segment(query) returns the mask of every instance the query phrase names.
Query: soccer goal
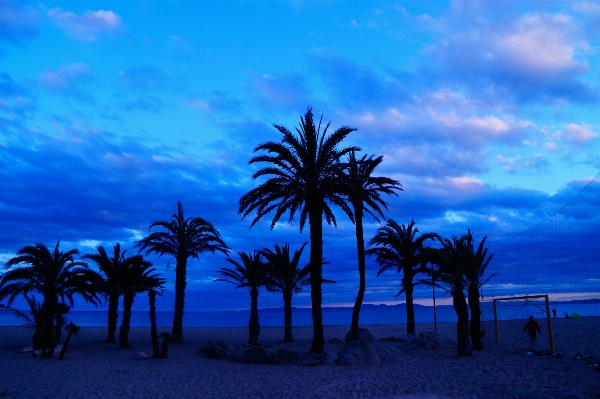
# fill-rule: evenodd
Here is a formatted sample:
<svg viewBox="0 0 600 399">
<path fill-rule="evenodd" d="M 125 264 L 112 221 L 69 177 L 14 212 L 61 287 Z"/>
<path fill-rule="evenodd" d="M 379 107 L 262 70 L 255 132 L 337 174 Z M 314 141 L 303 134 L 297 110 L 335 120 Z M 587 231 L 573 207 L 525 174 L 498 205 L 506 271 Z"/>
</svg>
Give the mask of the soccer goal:
<svg viewBox="0 0 600 399">
<path fill-rule="evenodd" d="M 549 299 L 548 295 L 529 295 L 527 296 L 507 297 L 503 298 L 499 298 L 493 299 L 493 305 L 494 319 L 496 339 L 496 344 L 500 343 L 499 331 L 498 316 L 497 301 L 507 301 L 524 300 L 532 304 L 534 299 L 545 299 L 545 309 L 541 308 L 544 312 L 546 316 L 547 320 L 548 328 L 548 333 L 550 348 L 550 352 L 555 352 L 553 335 L 552 324 L 550 313 L 550 306 Z"/>
</svg>

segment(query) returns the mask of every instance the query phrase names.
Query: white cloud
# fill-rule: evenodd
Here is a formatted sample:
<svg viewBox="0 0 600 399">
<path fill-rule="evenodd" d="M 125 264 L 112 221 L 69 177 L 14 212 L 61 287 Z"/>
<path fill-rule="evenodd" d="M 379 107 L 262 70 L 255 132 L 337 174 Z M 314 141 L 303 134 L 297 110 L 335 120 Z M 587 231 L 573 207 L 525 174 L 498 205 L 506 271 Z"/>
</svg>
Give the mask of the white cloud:
<svg viewBox="0 0 600 399">
<path fill-rule="evenodd" d="M 585 124 L 580 125 L 576 124 L 567 124 L 564 130 L 570 139 L 572 143 L 577 144 L 582 144 L 590 141 L 598 136 L 598 134 L 592 130 L 592 129 L 589 125 Z"/>
<path fill-rule="evenodd" d="M 101 10 L 95 11 L 87 11 L 81 16 L 69 11 L 64 11 L 59 8 L 52 8 L 47 14 L 59 28 L 63 29 L 70 36 L 82 40 L 89 41 L 93 41 L 103 32 L 116 32 L 123 27 L 121 17 L 112 11 Z"/>
</svg>

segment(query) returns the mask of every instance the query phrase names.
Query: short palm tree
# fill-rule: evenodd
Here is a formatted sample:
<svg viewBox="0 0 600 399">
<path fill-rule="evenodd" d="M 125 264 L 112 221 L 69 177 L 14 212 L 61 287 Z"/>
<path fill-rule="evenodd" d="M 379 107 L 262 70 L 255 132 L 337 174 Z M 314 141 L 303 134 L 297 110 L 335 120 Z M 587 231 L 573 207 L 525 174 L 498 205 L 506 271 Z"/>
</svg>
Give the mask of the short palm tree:
<svg viewBox="0 0 600 399">
<path fill-rule="evenodd" d="M 225 268 L 221 268 L 217 271 L 223 278 L 216 279 L 215 282 L 220 281 L 233 284 L 238 288 L 243 288 L 249 291 L 251 299 L 251 304 L 249 326 L 249 339 L 248 343 L 252 345 L 259 345 L 259 340 L 260 328 L 258 310 L 258 298 L 260 289 L 265 286 L 270 284 L 269 279 L 268 267 L 264 261 L 261 253 L 255 250 L 253 253 L 237 252 L 242 262 L 241 264 L 230 258 L 225 259 L 235 267 L 234 269 Z"/>
<path fill-rule="evenodd" d="M 465 264 L 464 274 L 467 291 L 469 307 L 471 311 L 470 329 L 470 333 L 473 349 L 478 350 L 483 350 L 483 346 L 481 328 L 481 319 L 480 294 L 482 286 L 497 274 L 497 272 L 484 279 L 484 274 L 486 269 L 494 255 L 487 256 L 488 249 L 484 247 L 487 236 L 483 237 L 476 250 L 473 244 L 473 237 L 470 230 L 469 230 L 465 240 L 464 251 Z"/>
<path fill-rule="evenodd" d="M 159 349 L 156 316 L 156 295 L 162 295 L 164 288 L 164 284 L 166 283 L 166 279 L 163 278 L 159 275 L 155 275 L 148 280 L 148 285 L 149 311 L 150 318 L 151 324 L 151 338 L 153 350 L 153 357 L 157 358 L 160 357 L 160 353 Z"/>
<path fill-rule="evenodd" d="M 131 349 L 131 345 L 128 340 L 130 327 L 131 311 L 135 298 L 140 293 L 150 291 L 156 286 L 156 281 L 158 278 L 158 274 L 153 274 L 155 270 L 150 262 L 146 261 L 139 255 L 125 258 L 122 263 L 123 270 L 121 284 L 121 291 L 123 295 L 123 312 L 122 323 L 120 328 L 119 337 L 120 348 L 125 349 Z"/>
<path fill-rule="evenodd" d="M 304 287 L 310 284 L 310 263 L 303 267 L 299 267 L 300 259 L 306 243 L 303 244 L 300 249 L 295 251 L 292 257 L 290 254 L 290 247 L 287 243 L 282 247 L 276 244 L 273 250 L 266 248 L 261 250 L 269 269 L 269 273 L 271 277 L 270 282 L 265 288 L 271 292 L 281 292 L 283 296 L 284 308 L 284 342 L 293 342 L 292 325 L 292 299 L 293 295 L 300 293 Z"/>
<path fill-rule="evenodd" d="M 165 231 L 158 231 L 139 241 L 134 245 L 147 255 L 153 252 L 159 256 L 168 255 L 176 259 L 175 299 L 172 338 L 171 343 L 183 343 L 183 321 L 187 266 L 187 260 L 191 257 L 198 259 L 201 254 L 208 252 L 221 252 L 225 254 L 229 254 L 229 249 L 214 226 L 206 220 L 199 217 L 185 218 L 182 203 L 177 202 L 177 213 L 172 215 L 171 221 L 154 221 L 149 228 L 160 227 Z"/>
<path fill-rule="evenodd" d="M 387 209 L 387 203 L 382 199 L 381 194 L 397 195 L 395 191 L 403 189 L 398 181 L 385 177 L 379 177 L 373 176 L 374 169 L 384 160 L 382 156 L 375 158 L 364 155 L 360 160 L 356 159 L 355 153 L 351 152 L 348 156 L 345 172 L 346 194 L 353 209 L 357 246 L 359 281 L 359 288 L 352 314 L 351 331 L 353 339 L 359 339 L 359 317 L 366 287 L 366 271 L 365 248 L 363 226 L 363 217 L 365 212 L 371 215 L 379 222 L 378 216 L 385 219 L 382 208 Z"/>
<path fill-rule="evenodd" d="M 311 271 L 310 275 L 313 325 L 313 340 L 310 352 L 324 353 L 324 340 L 322 310 L 323 223 L 323 215 L 327 223 L 336 225 L 336 220 L 331 205 L 340 206 L 348 215 L 353 214 L 344 197 L 339 175 L 343 167 L 341 161 L 343 157 L 351 152 L 361 150 L 356 147 L 339 148 L 344 139 L 355 129 L 345 126 L 328 135 L 329 123 L 321 130 L 321 119 L 316 126 L 311 107 L 302 118 L 295 135 L 282 125 L 273 125 L 283 135 L 282 142 L 266 142 L 256 147 L 253 152 L 264 151 L 268 154 L 253 157 L 249 162 L 267 164 L 253 175 L 253 180 L 267 176 L 267 180 L 241 197 L 239 201 L 239 212 L 244 218 L 256 211 L 251 227 L 268 214 L 274 212 L 270 227 L 272 229 L 283 215 L 287 213 L 288 223 L 292 224 L 297 213 L 299 214 L 299 227 L 301 232 L 308 220 L 310 228 L 310 257 Z"/>
<path fill-rule="evenodd" d="M 470 338 L 469 313 L 465 293 L 465 266 L 466 260 L 464 256 L 465 250 L 466 234 L 459 238 L 453 236 L 449 239 L 444 239 L 437 234 L 436 237 L 442 247 L 429 252 L 429 261 L 434 265 L 438 266 L 437 270 L 433 270 L 432 280 L 442 283 L 442 288 L 444 288 L 453 296 L 453 306 L 457 315 L 457 344 L 458 356 L 472 356 L 472 350 Z"/>
<path fill-rule="evenodd" d="M 65 332 L 67 332 L 67 337 L 66 337 L 58 359 L 62 360 L 67 351 L 68 345 L 72 336 L 74 335 L 76 336 L 78 335 L 80 331 L 80 327 L 76 325 L 72 322 L 69 323 L 69 324 L 65 326 Z"/>
<path fill-rule="evenodd" d="M 37 341 L 34 346 L 47 350 L 51 348 L 53 339 L 56 315 L 55 311 L 60 298 L 62 303 L 68 302 L 71 308 L 74 304 L 74 298 L 77 294 L 96 307 L 100 300 L 102 279 L 100 275 L 88 267 L 86 263 L 74 260 L 74 256 L 80 253 L 76 248 L 65 252 L 59 251 L 60 239 L 52 252 L 43 244 L 37 244 L 23 247 L 17 252 L 17 256 L 9 260 L 6 264 L 7 271 L 0 277 L 0 300 L 7 297 L 9 306 L 17 296 L 35 292 L 42 295 L 41 315 L 40 320 L 42 325 L 38 327 Z M 18 265 L 24 265 L 21 267 L 11 268 Z"/>
<path fill-rule="evenodd" d="M 427 233 L 417 236 L 418 230 L 413 219 L 408 226 L 400 225 L 390 218 L 384 226 L 378 229 L 376 235 L 368 242 L 371 248 L 367 251 L 367 255 L 374 255 L 376 261 L 381 267 L 378 272 L 377 276 L 388 270 L 395 269 L 397 273 L 403 273 L 401 280 L 401 288 L 397 295 L 405 294 L 407 318 L 407 334 L 415 334 L 415 320 L 413 294 L 415 285 L 419 283 L 414 281 L 417 274 L 425 272 L 425 266 L 427 259 L 424 249 L 424 244 L 428 239 L 433 239 L 435 235 L 431 233 Z"/>
<path fill-rule="evenodd" d="M 113 247 L 113 255 L 109 256 L 103 246 L 97 246 L 97 254 L 85 254 L 82 259 L 89 259 L 95 262 L 98 266 L 100 271 L 104 276 L 104 285 L 103 289 L 108 298 L 108 325 L 107 342 L 116 342 L 115 335 L 118 319 L 118 311 L 119 301 L 121 294 L 120 283 L 122 267 L 122 263 L 124 259 L 126 251 L 121 251 L 120 242 Z"/>
</svg>

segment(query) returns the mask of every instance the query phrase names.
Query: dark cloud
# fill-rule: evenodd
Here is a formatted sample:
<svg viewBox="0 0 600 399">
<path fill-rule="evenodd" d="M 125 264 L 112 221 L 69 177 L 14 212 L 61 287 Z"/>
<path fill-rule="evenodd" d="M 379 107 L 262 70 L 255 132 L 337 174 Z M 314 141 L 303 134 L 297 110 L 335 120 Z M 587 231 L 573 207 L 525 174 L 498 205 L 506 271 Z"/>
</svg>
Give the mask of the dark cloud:
<svg viewBox="0 0 600 399">
<path fill-rule="evenodd" d="M 38 29 L 39 17 L 38 12 L 34 8 L 17 3 L 11 0 L 2 0 L 0 3 L 0 41 L 10 42 L 14 44 L 21 44 L 24 40 L 28 40 L 36 37 L 39 33 Z"/>
</svg>

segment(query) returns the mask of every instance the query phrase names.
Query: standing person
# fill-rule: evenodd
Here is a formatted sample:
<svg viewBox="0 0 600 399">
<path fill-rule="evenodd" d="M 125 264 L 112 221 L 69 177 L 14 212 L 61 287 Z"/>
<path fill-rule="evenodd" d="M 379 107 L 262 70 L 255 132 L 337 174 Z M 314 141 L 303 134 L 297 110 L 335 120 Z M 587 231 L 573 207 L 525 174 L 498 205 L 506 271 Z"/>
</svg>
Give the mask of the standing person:
<svg viewBox="0 0 600 399">
<path fill-rule="evenodd" d="M 529 320 L 528 321 L 525 325 L 523 329 L 523 332 L 527 331 L 530 338 L 530 348 L 533 348 L 533 350 L 536 350 L 536 337 L 537 333 L 541 334 L 541 329 L 539 323 L 535 321 L 533 316 L 529 316 Z"/>
<path fill-rule="evenodd" d="M 553 317 L 556 318 L 557 312 L 555 308 L 552 309 Z"/>
</svg>

